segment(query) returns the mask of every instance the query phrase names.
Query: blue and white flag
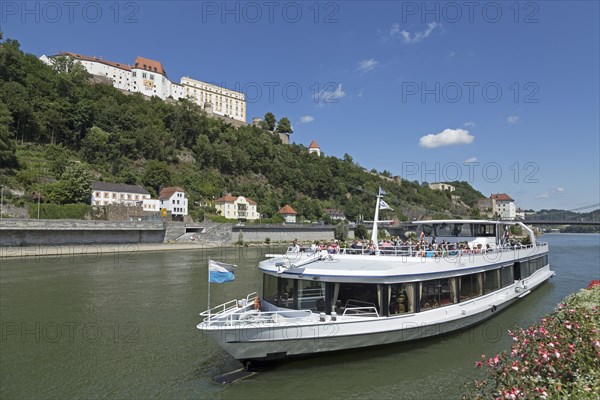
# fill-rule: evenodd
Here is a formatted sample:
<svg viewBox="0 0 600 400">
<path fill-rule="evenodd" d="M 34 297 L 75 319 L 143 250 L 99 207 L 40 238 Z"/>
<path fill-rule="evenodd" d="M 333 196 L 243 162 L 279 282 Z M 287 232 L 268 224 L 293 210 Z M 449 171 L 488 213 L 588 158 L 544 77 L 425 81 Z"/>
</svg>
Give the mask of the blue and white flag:
<svg viewBox="0 0 600 400">
<path fill-rule="evenodd" d="M 382 196 L 387 194 L 380 186 L 379 189 L 379 196 Z"/>
<path fill-rule="evenodd" d="M 394 210 L 382 199 L 380 199 L 380 210 L 387 210 L 385 209 Z"/>
<path fill-rule="evenodd" d="M 228 264 L 215 261 L 208 259 L 209 276 L 208 283 L 222 283 L 234 280 L 234 270 L 236 267 L 236 265 Z"/>
</svg>

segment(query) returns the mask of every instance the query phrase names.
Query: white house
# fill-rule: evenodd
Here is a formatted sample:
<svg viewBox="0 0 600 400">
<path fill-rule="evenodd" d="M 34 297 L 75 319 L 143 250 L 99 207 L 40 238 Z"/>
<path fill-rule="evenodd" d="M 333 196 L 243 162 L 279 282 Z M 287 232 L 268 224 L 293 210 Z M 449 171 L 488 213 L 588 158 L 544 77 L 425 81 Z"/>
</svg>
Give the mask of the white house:
<svg viewBox="0 0 600 400">
<path fill-rule="evenodd" d="M 285 222 L 288 223 L 296 223 L 296 217 L 297 213 L 292 207 L 287 204 L 285 206 L 280 209 L 278 213 L 283 217 Z"/>
<path fill-rule="evenodd" d="M 437 183 L 430 183 L 429 186 L 432 190 L 448 190 L 451 192 L 455 191 L 455 187 L 449 184 L 436 182 Z"/>
<path fill-rule="evenodd" d="M 179 187 L 168 187 L 161 190 L 158 200 L 161 202 L 161 207 L 171 212 L 172 216 L 184 216 L 188 215 L 188 200 L 185 196 L 185 190 Z"/>
<path fill-rule="evenodd" d="M 495 212 L 499 215 L 501 219 L 508 220 L 514 220 L 516 217 L 516 207 L 514 201 L 511 197 L 504 193 L 498 193 L 490 195 L 490 199 L 495 200 Z"/>
<path fill-rule="evenodd" d="M 122 205 L 134 206 L 137 205 L 142 205 L 144 201 L 150 200 L 151 196 L 147 190 L 138 185 L 130 185 L 114 183 L 96 182 L 92 182 L 91 206 Z"/>
<path fill-rule="evenodd" d="M 323 210 L 332 220 L 337 221 L 342 221 L 346 220 L 346 217 L 343 211 L 338 209 L 328 208 L 326 208 Z"/>
<path fill-rule="evenodd" d="M 260 216 L 257 210 L 257 203 L 251 199 L 243 196 L 235 196 L 227 195 L 215 200 L 215 207 L 223 217 L 230 219 L 255 220 L 259 219 Z"/>
</svg>

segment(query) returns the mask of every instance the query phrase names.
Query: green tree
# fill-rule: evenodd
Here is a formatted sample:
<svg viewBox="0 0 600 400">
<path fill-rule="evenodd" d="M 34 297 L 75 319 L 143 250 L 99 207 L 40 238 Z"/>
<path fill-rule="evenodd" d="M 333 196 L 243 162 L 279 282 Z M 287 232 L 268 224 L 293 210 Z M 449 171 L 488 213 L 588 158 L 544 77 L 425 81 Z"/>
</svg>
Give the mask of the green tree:
<svg viewBox="0 0 600 400">
<path fill-rule="evenodd" d="M 355 228 L 354 232 L 354 236 L 357 238 L 362 240 L 367 238 L 368 234 L 368 232 L 367 228 L 363 225 L 357 225 Z"/>
<path fill-rule="evenodd" d="M 154 160 L 150 160 L 145 166 L 144 170 L 144 174 L 142 178 L 142 184 L 150 191 L 156 196 L 159 192 L 161 187 L 165 187 L 171 184 L 172 176 L 168 166 L 165 162 L 158 161 Z"/>
<path fill-rule="evenodd" d="M 277 132 L 280 133 L 286 133 L 290 134 L 293 133 L 293 132 L 290 121 L 287 117 L 282 117 L 279 121 L 277 125 Z"/>
<path fill-rule="evenodd" d="M 5 104 L 0 100 L 0 164 L 4 168 L 14 168 L 18 167 L 18 160 L 16 156 L 16 143 L 9 129 L 12 124 L 12 116 Z"/>
<path fill-rule="evenodd" d="M 335 239 L 342 241 L 344 241 L 348 238 L 348 234 L 349 230 L 348 225 L 345 221 L 340 221 L 335 227 L 334 231 L 334 235 Z"/>
<path fill-rule="evenodd" d="M 61 177 L 57 182 L 50 184 L 46 187 L 47 197 L 50 201 L 61 204 L 80 203 L 89 203 L 92 190 L 92 180 L 89 168 L 86 164 L 77 161 L 73 161 L 66 167 L 64 172 Z"/>
<path fill-rule="evenodd" d="M 273 131 L 275 130 L 276 123 L 276 119 L 273 113 L 269 112 L 267 112 L 264 117 L 264 128 L 268 130 Z"/>
</svg>

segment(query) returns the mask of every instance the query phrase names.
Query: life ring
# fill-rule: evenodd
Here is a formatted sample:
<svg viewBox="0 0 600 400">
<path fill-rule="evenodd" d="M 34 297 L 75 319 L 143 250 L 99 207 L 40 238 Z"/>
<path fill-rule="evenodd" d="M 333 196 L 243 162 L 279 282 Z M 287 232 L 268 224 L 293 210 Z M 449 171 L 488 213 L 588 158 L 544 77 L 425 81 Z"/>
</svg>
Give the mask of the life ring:
<svg viewBox="0 0 600 400">
<path fill-rule="evenodd" d="M 497 310 L 497 306 L 495 305 L 493 305 L 491 309 L 491 311 L 492 313 L 496 311 Z"/>
</svg>

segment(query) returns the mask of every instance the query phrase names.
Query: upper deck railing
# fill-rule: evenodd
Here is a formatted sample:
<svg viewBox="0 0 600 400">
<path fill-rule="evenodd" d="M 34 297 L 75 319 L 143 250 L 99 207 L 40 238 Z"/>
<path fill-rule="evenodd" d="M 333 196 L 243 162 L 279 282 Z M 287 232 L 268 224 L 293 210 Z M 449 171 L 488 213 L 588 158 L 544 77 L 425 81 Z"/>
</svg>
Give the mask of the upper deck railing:
<svg viewBox="0 0 600 400">
<path fill-rule="evenodd" d="M 538 242 L 534 245 L 524 245 L 520 244 L 512 245 L 496 246 L 488 248 L 479 247 L 466 249 L 456 244 L 438 245 L 436 249 L 431 249 L 426 245 L 420 245 L 380 246 L 378 250 L 366 247 L 356 247 L 320 249 L 314 251 L 305 247 L 299 252 L 294 252 L 292 247 L 287 248 L 287 255 L 289 259 L 295 254 L 306 254 L 325 253 L 331 255 L 375 255 L 405 257 L 422 257 L 426 258 L 445 257 L 454 257 L 478 255 L 500 254 L 509 252 L 522 251 L 532 251 L 538 249 L 544 249 L 548 246 L 546 242 Z"/>
</svg>

